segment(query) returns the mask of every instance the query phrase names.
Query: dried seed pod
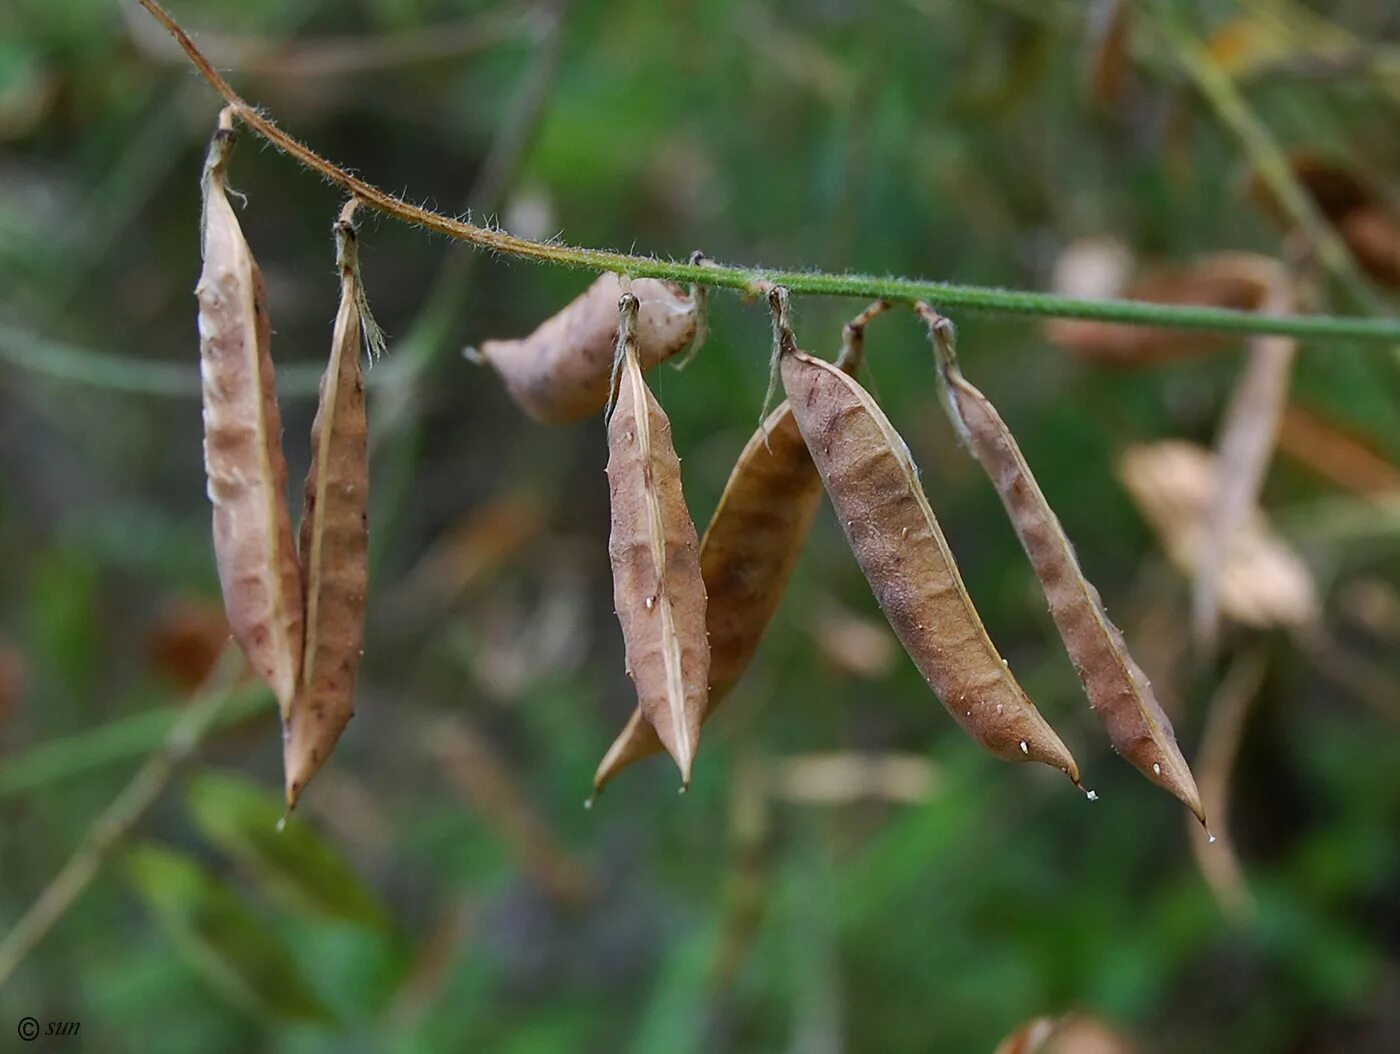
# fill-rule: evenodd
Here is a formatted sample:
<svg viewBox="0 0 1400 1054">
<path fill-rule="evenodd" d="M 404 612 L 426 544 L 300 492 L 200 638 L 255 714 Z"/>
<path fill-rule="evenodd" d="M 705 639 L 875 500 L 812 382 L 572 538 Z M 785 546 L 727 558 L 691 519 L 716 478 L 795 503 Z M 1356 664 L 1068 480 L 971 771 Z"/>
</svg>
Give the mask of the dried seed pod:
<svg viewBox="0 0 1400 1054">
<path fill-rule="evenodd" d="M 700 564 L 707 597 L 707 625 L 711 655 L 709 699 L 702 721 L 708 720 L 747 668 L 782 597 L 821 501 L 822 483 L 786 401 L 768 416 L 741 452 L 701 543 Z M 622 769 L 661 750 L 661 741 L 639 711 L 635 711 L 600 763 L 594 778 L 595 795 Z M 850 374 L 858 369 L 863 353 L 864 326 L 889 305 L 880 300 L 845 326 L 843 351 L 837 365 Z"/>
<path fill-rule="evenodd" d="M 966 591 L 953 558 L 921 486 L 908 449 L 878 406 L 858 383 L 831 364 L 799 352 L 786 321 L 786 290 L 777 290 L 772 298 L 779 322 L 782 379 L 799 426 L 854 553 L 888 620 L 923 676 L 963 728 L 994 755 L 1008 761 L 1038 761 L 1065 771 L 1078 786 L 1080 770 L 1070 753 L 1015 680 L 987 634 Z"/>
<path fill-rule="evenodd" d="M 270 347 L 270 330 L 262 279 L 228 198 L 224 172 L 234 144 L 231 110 L 223 111 L 204 168 L 202 231 L 203 269 L 195 291 L 198 298 L 205 455 L 209 497 L 213 505 L 213 540 L 225 607 L 232 632 L 254 670 L 270 684 L 285 715 L 295 692 L 301 667 L 303 630 L 302 592 L 285 495 L 286 472 Z"/>
<path fill-rule="evenodd" d="M 628 292 L 619 299 L 618 354 L 620 358 L 620 385 L 608 426 L 608 468 L 612 521 L 609 549 L 614 578 L 614 600 L 625 643 L 627 667 L 637 689 L 639 708 L 679 767 L 684 786 L 688 786 L 708 693 L 710 653 L 705 624 L 706 595 L 698 557 L 698 538 L 682 494 L 679 460 L 672 445 L 669 421 L 645 383 L 637 348 L 638 297 Z"/>
<path fill-rule="evenodd" d="M 610 375 L 617 343 L 617 303 L 622 291 L 621 278 L 610 272 L 602 274 L 585 292 L 523 339 L 484 341 L 478 352 L 501 376 L 514 400 L 535 420 L 545 423 L 569 423 L 602 409 L 610 396 Z M 696 335 L 699 313 L 695 301 L 674 285 L 645 277 L 632 282 L 631 290 L 640 302 L 636 326 L 637 357 L 644 371 L 685 349 Z"/>
<path fill-rule="evenodd" d="M 1177 744 L 1171 722 L 1158 703 L 1147 678 L 1129 653 L 1120 631 L 1107 616 L 1097 589 L 1084 577 L 1070 541 L 1038 485 L 1012 433 L 988 399 L 962 376 L 957 363 L 951 324 L 921 302 L 916 309 L 928 324 L 937 356 L 949 414 L 962 439 L 983 466 L 997 490 L 1049 603 L 1051 614 L 1092 707 L 1118 752 L 1152 781 L 1178 797 L 1204 825 L 1205 817 L 1195 780 Z"/>
<path fill-rule="evenodd" d="M 299 553 L 305 600 L 305 644 L 300 685 L 284 725 L 284 767 L 287 802 L 293 808 L 302 790 L 327 759 L 352 716 L 355 681 L 362 648 L 368 575 L 368 455 L 366 401 L 361 365 L 362 344 L 374 352 L 383 348 L 379 331 L 368 311 L 359 272 L 353 214 L 357 202 L 350 200 L 334 227 L 342 295 L 334 326 L 329 360 L 321 382 L 318 409 L 311 431 L 312 458 L 306 480 Z"/>
</svg>

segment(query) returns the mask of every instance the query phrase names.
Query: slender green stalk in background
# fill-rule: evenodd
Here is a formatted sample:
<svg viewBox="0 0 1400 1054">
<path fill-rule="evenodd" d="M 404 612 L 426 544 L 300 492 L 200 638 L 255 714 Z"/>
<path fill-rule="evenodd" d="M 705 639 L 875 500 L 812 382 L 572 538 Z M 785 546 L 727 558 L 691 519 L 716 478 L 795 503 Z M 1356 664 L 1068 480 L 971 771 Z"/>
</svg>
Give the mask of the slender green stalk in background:
<svg viewBox="0 0 1400 1054">
<path fill-rule="evenodd" d="M 4 985 L 29 954 L 82 895 L 106 862 L 159 798 L 173 776 L 203 742 L 235 696 L 234 685 L 245 667 L 242 652 L 230 646 L 166 736 L 160 749 L 153 753 L 89 828 L 72 856 L 0 943 L 0 986 Z"/>
</svg>

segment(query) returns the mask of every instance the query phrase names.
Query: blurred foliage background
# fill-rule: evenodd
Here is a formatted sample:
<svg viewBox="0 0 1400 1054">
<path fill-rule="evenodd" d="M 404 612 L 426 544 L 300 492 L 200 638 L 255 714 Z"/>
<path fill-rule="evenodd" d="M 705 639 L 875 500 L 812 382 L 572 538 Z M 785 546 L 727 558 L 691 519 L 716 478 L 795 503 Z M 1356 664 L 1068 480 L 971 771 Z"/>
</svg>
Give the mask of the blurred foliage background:
<svg viewBox="0 0 1400 1054">
<path fill-rule="evenodd" d="M 1090 805 L 1053 772 L 997 764 L 960 733 L 893 641 L 829 511 L 823 513 L 756 663 L 707 733 L 689 796 L 664 758 L 628 771 L 586 812 L 592 769 L 634 705 L 611 604 L 602 426 L 532 427 L 462 346 L 527 331 L 583 288 L 591 276 L 490 256 L 369 217 L 361 235 L 366 282 L 390 352 L 372 371 L 374 585 L 356 721 L 280 836 L 280 747 L 273 703 L 245 686 L 197 758 L 113 850 L 94 882 L 0 987 L 0 1044 L 20 1017 L 83 1023 L 56 1051 L 986 1051 L 1035 1015 L 1081 1015 L 1062 1051 L 1378 1052 L 1400 1050 L 1399 518 L 1381 498 L 1400 452 L 1396 358 L 1378 346 L 1305 343 L 1290 399 L 1324 434 L 1283 445 L 1263 493 L 1269 521 L 1301 556 L 1323 600 L 1322 631 L 1233 627 L 1217 660 L 1191 659 L 1186 586 L 1116 477 L 1128 445 L 1173 436 L 1210 445 L 1241 361 L 1237 350 L 1113 370 L 1057 349 L 1030 320 L 959 316 L 964 369 L 999 405 L 1194 758 L 1213 706 L 1242 712 L 1238 754 L 1215 765 L 1248 893 L 1202 878 L 1184 810 L 1114 757 L 1090 713 L 996 496 L 946 424 L 921 329 L 900 313 L 871 326 L 867 380 L 907 439 L 986 623 L 1024 685 L 1076 753 L 1100 799 Z M 1327 154 L 1391 196 L 1400 188 L 1400 11 L 1382 0 L 1136 3 L 753 0 L 526 4 L 456 0 L 176 0 L 171 8 L 242 92 L 319 150 L 388 189 L 528 235 L 670 255 L 1046 289 L 1068 246 L 1109 235 L 1143 261 L 1180 261 L 1221 248 L 1285 254 L 1288 238 L 1248 189 L 1252 161 L 1185 77 L 1159 19 L 1180 14 L 1286 150 Z M 219 103 L 132 2 L 11 0 L 0 17 L 0 928 L 9 932 L 192 699 L 224 642 L 201 462 L 194 300 L 200 162 Z M 339 194 L 245 136 L 230 178 L 249 197 L 242 221 L 269 282 L 290 475 L 299 480 L 337 293 L 329 233 Z M 709 344 L 690 367 L 651 375 L 673 423 L 693 515 L 703 526 L 760 411 L 770 339 L 764 306 L 717 293 Z M 856 302 L 798 300 L 803 345 L 830 355 Z M 1369 492 L 1325 469 L 1365 453 L 1381 478 Z M 1322 309 L 1394 310 L 1393 293 L 1362 305 L 1323 282 Z"/>
</svg>

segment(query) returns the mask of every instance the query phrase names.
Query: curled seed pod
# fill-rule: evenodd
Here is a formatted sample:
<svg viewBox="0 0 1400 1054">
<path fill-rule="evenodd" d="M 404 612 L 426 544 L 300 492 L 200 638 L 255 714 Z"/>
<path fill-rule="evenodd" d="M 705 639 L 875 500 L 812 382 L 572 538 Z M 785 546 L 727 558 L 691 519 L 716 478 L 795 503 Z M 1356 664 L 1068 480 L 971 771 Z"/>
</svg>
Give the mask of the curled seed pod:
<svg viewBox="0 0 1400 1054">
<path fill-rule="evenodd" d="M 1079 769 L 1071 754 L 1022 690 L 988 636 L 965 589 L 950 550 L 925 495 L 907 447 L 873 399 L 857 382 L 830 364 L 799 351 L 786 321 L 786 290 L 777 289 L 771 298 L 779 325 L 782 379 L 795 417 L 853 551 L 887 619 L 925 679 L 962 727 L 993 755 L 1008 761 L 1037 761 L 1062 770 L 1078 785 Z"/>
<path fill-rule="evenodd" d="M 700 566 L 707 596 L 706 615 L 711 656 L 709 700 L 702 720 L 707 721 L 748 667 L 780 601 L 804 545 L 822 496 L 821 480 L 788 405 L 785 401 L 768 416 L 741 452 L 701 543 Z M 637 710 L 604 756 L 594 776 L 595 795 L 622 769 L 663 749 L 655 732 Z M 864 326 L 890 305 L 880 300 L 845 326 L 839 368 L 854 374 L 862 360 Z"/>
<path fill-rule="evenodd" d="M 617 340 L 617 301 L 623 290 L 619 276 L 609 272 L 600 276 L 585 292 L 523 339 L 484 341 L 477 354 L 498 371 L 513 398 L 532 418 L 543 423 L 567 423 L 581 419 L 603 408 L 610 395 L 609 379 Z M 634 281 L 630 289 L 640 302 L 636 326 L 637 357 L 644 371 L 685 349 L 696 335 L 699 315 L 695 302 L 677 287 L 659 280 L 643 278 Z"/>
<path fill-rule="evenodd" d="M 198 299 L 205 456 L 209 497 L 213 505 L 213 541 L 226 612 L 232 632 L 254 670 L 269 683 L 286 716 L 298 683 L 302 656 L 303 624 L 302 592 L 285 495 L 286 477 L 263 281 L 228 198 L 224 172 L 234 144 L 231 110 L 224 110 L 210 148 L 203 175 L 202 253 L 203 269 L 195 291 Z"/>
<path fill-rule="evenodd" d="M 1049 604 L 1050 612 L 1092 707 L 1116 749 L 1149 779 L 1178 797 L 1204 825 L 1205 818 L 1197 785 L 1178 746 L 1170 720 L 1159 705 L 1148 680 L 1129 653 L 1120 631 L 1108 618 L 1097 589 L 1084 577 L 1069 539 L 1039 487 L 1012 434 L 989 400 L 962 376 L 956 360 L 951 324 L 923 303 L 915 308 L 928 324 L 938 361 L 948 409 L 956 430 L 992 479 Z"/>
<path fill-rule="evenodd" d="M 628 292 L 619 299 L 618 354 L 620 360 L 620 385 L 608 426 L 608 468 L 612 519 L 609 549 L 614 579 L 614 600 L 625 643 L 627 667 L 637 689 L 639 709 L 680 768 L 684 786 L 688 786 L 708 693 L 710 654 L 705 622 L 706 596 L 698 558 L 698 538 L 682 494 L 679 460 L 672 445 L 669 421 L 645 383 L 637 349 L 638 297 Z"/>
<path fill-rule="evenodd" d="M 301 682 L 285 723 L 284 764 L 288 807 L 294 807 L 302 790 L 327 759 L 353 714 L 354 686 L 362 649 L 368 574 L 368 455 L 366 401 L 361 364 L 362 344 L 373 354 L 382 349 L 382 337 L 368 310 L 360 277 L 353 217 L 356 201 L 349 201 L 334 227 L 341 294 L 328 363 L 321 381 L 318 409 L 311 431 L 311 464 L 306 478 L 299 553 L 305 600 L 305 643 Z"/>
</svg>

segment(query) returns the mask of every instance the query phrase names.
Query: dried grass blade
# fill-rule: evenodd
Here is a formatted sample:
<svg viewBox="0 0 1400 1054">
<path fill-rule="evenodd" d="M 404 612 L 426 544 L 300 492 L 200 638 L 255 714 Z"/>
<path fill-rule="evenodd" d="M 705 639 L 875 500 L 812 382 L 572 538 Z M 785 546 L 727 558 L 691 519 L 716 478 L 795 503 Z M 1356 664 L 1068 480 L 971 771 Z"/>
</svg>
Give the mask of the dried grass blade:
<svg viewBox="0 0 1400 1054">
<path fill-rule="evenodd" d="M 1231 777 L 1242 739 L 1249 708 L 1262 686 L 1266 670 L 1266 657 L 1261 649 L 1241 655 L 1234 661 L 1209 702 L 1198 755 L 1202 797 L 1214 818 L 1215 828 L 1211 836 L 1202 830 L 1191 830 L 1193 853 L 1201 873 L 1224 912 L 1235 916 L 1252 913 L 1253 903 L 1230 833 L 1228 811 Z"/>
<path fill-rule="evenodd" d="M 1289 337 L 1255 337 L 1250 340 L 1247 363 L 1228 407 L 1217 446 L 1217 486 L 1204 523 L 1204 541 L 1193 582 L 1192 623 L 1196 641 L 1208 655 L 1216 649 L 1220 619 L 1220 582 L 1229 554 L 1258 503 L 1263 481 L 1271 460 L 1287 398 L 1297 341 Z M 1286 314 L 1295 307 L 1292 284 L 1280 266 L 1267 290 L 1262 307 L 1269 314 Z"/>
</svg>

